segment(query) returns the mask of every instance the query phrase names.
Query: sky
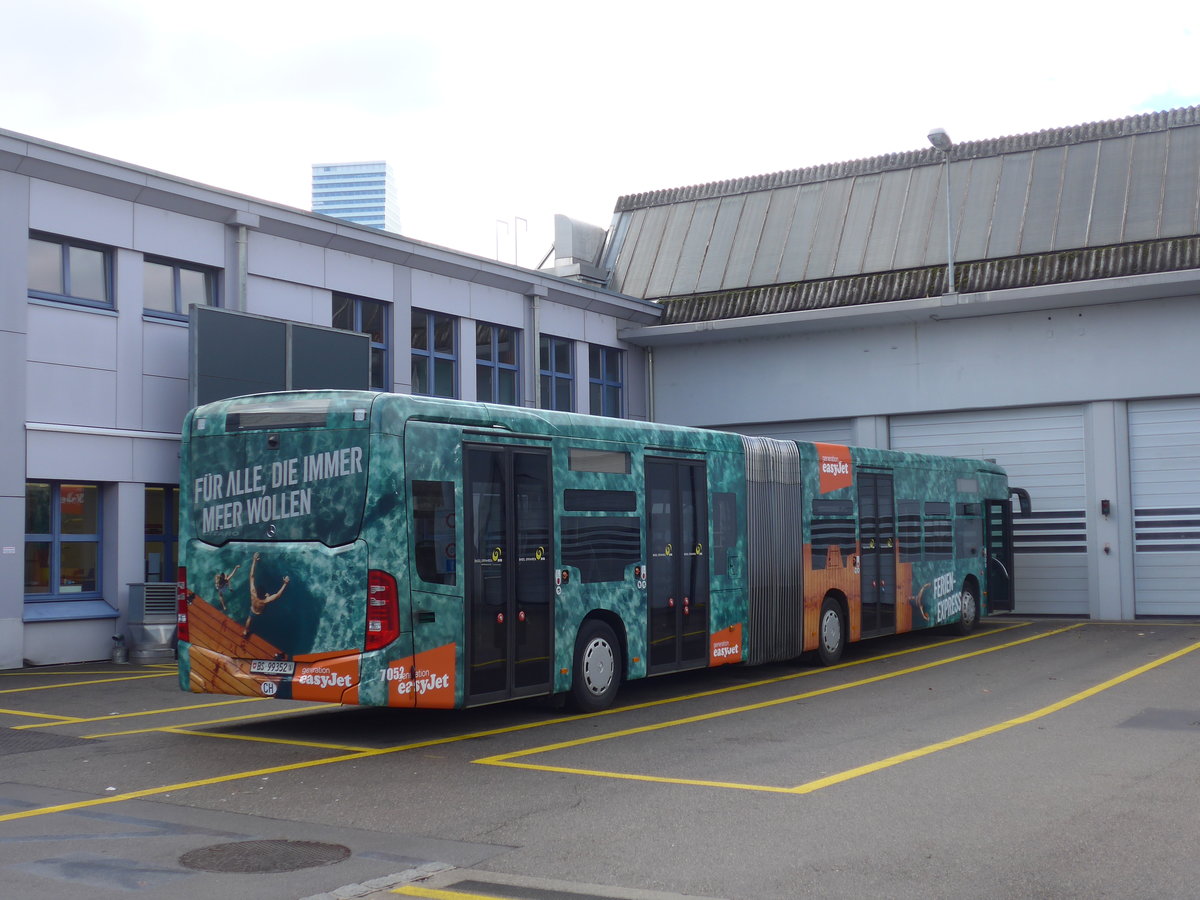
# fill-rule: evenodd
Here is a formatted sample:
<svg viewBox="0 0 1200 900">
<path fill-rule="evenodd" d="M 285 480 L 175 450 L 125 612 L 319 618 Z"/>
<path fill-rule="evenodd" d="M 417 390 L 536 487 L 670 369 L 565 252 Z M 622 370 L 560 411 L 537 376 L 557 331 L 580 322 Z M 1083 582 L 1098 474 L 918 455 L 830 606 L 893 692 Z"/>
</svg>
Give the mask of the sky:
<svg viewBox="0 0 1200 900">
<path fill-rule="evenodd" d="M 920 149 L 930 128 L 941 127 L 960 143 L 1200 104 L 1200 3 L 1148 0 L 1131 5 L 1015 0 L 1006 3 L 755 0 L 704 3 L 663 0 L 491 0 L 341 0 L 335 3 L 297 0 L 0 0 L 0 128 L 240 193 L 307 210 L 313 164 L 387 159 L 397 175 L 402 233 L 409 238 L 535 268 L 551 249 L 556 212 L 607 228 L 619 196 Z"/>
</svg>

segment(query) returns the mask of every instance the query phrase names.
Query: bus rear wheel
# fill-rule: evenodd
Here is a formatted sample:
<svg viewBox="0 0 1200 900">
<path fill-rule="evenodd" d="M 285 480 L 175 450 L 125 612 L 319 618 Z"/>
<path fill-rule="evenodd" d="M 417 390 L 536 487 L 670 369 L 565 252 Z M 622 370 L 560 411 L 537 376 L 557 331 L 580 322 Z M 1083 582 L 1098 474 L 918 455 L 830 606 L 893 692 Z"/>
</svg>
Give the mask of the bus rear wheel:
<svg viewBox="0 0 1200 900">
<path fill-rule="evenodd" d="M 817 656 L 822 665 L 828 666 L 836 664 L 841 658 L 845 641 L 844 617 L 840 603 L 834 597 L 826 597 L 822 606 L 819 620 Z"/>
<path fill-rule="evenodd" d="M 979 606 L 978 601 L 972 589 L 968 586 L 964 586 L 961 593 L 961 617 L 952 627 L 954 633 L 961 636 L 965 636 L 974 630 L 979 618 Z"/>
<path fill-rule="evenodd" d="M 572 704 L 577 711 L 585 713 L 598 712 L 608 708 L 614 702 L 620 683 L 621 661 L 621 650 L 615 634 L 609 625 L 599 619 L 590 619 L 584 623 L 579 632 L 575 647 L 571 696 Z"/>
</svg>

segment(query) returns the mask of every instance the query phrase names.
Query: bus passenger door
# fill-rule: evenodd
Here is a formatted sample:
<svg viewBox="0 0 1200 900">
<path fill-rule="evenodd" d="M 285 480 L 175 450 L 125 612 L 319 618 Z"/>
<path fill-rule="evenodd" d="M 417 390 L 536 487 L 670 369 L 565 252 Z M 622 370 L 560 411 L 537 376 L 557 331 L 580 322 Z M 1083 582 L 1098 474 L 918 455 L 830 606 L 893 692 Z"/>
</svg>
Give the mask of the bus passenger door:
<svg viewBox="0 0 1200 900">
<path fill-rule="evenodd" d="M 696 460 L 647 459 L 645 464 L 647 531 L 649 671 L 653 672 L 707 665 L 709 649 L 708 523 L 706 473 L 703 462 Z"/>
<path fill-rule="evenodd" d="M 465 447 L 465 499 L 467 568 L 466 667 L 468 704 L 548 692 L 550 684 L 553 584 L 552 580 L 550 462 L 549 452 L 538 448 L 469 445 Z"/>
<path fill-rule="evenodd" d="M 889 473 L 861 472 L 858 477 L 858 493 L 860 528 L 861 596 L 861 632 L 863 636 L 894 632 L 896 625 L 896 554 L 893 476 Z"/>
<path fill-rule="evenodd" d="M 988 612 L 1009 611 L 1014 609 L 1013 586 L 1013 519 L 1011 502 L 990 500 L 986 502 L 985 533 L 985 544 L 987 557 L 986 586 L 986 599 Z"/>
</svg>

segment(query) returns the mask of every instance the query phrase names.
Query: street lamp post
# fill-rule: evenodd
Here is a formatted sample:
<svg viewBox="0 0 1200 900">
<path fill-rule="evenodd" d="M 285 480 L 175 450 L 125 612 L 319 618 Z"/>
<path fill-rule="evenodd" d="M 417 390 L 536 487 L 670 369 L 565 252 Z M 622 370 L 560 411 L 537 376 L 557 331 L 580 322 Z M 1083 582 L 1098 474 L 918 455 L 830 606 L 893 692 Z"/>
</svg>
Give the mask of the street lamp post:
<svg viewBox="0 0 1200 900">
<path fill-rule="evenodd" d="M 928 133 L 928 138 L 933 147 L 942 153 L 944 158 L 944 191 L 946 203 L 947 259 L 947 271 L 946 294 L 956 293 L 954 266 L 952 217 L 949 171 L 950 153 L 953 143 L 945 130 L 941 128 L 934 128 Z"/>
</svg>

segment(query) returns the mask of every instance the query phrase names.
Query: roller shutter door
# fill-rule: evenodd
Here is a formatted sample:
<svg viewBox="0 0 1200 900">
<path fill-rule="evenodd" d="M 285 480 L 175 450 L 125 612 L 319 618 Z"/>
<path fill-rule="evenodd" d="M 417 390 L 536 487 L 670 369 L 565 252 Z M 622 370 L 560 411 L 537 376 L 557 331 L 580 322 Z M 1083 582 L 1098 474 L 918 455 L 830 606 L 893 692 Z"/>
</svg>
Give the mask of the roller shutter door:
<svg viewBox="0 0 1200 900">
<path fill-rule="evenodd" d="M 1134 518 L 1135 615 L 1200 616 L 1200 420 L 1200 397 L 1171 400 L 1130 402 L 1129 409 L 1130 470 Z"/>
<path fill-rule="evenodd" d="M 1089 614 L 1085 504 L 1085 447 L 1083 413 L 1079 406 L 1009 409 L 896 417 L 891 420 L 892 449 L 995 460 L 1007 470 L 1011 485 L 1030 491 L 1034 515 L 1014 518 L 1016 559 L 1015 608 L 1017 612 L 1059 615 Z"/>
</svg>

